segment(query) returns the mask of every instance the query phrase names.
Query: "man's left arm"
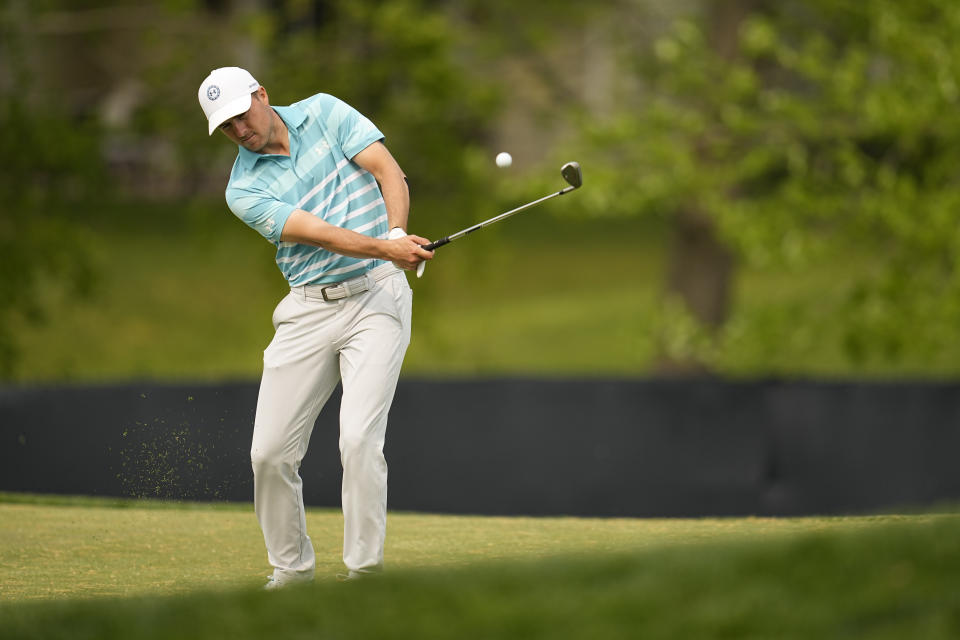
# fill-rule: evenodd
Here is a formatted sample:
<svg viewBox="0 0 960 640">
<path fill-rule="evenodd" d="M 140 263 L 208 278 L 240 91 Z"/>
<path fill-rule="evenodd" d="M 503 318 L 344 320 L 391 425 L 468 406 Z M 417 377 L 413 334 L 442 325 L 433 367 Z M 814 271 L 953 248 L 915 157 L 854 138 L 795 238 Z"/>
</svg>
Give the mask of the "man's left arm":
<svg viewBox="0 0 960 640">
<path fill-rule="evenodd" d="M 410 202 L 408 186 L 405 179 L 405 175 L 385 145 L 378 141 L 369 145 L 354 156 L 352 160 L 361 167 L 371 173 L 379 184 L 384 201 L 388 216 L 389 228 L 399 227 L 406 231 L 408 222 Z"/>
</svg>

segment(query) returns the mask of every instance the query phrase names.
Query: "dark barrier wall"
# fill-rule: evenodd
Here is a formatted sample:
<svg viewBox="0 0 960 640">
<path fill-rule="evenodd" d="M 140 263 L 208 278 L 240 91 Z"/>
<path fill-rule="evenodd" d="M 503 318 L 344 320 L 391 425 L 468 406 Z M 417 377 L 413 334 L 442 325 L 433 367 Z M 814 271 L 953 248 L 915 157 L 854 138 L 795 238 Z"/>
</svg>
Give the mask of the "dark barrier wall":
<svg viewBox="0 0 960 640">
<path fill-rule="evenodd" d="M 458 513 L 615 516 L 794 515 L 886 510 L 960 499 L 960 384 L 864 384 L 860 383 L 588 380 L 574 381 L 501 380 L 452 382 L 401 380 L 387 436 L 391 509 Z M 257 383 L 234 384 L 136 384 L 106 387 L 8 388 L 0 390 L 0 490 L 204 500 L 251 501 L 252 483 L 248 453 L 257 393 Z M 339 506 L 338 395 L 334 396 L 319 418 L 301 471 L 308 505 Z"/>
</svg>

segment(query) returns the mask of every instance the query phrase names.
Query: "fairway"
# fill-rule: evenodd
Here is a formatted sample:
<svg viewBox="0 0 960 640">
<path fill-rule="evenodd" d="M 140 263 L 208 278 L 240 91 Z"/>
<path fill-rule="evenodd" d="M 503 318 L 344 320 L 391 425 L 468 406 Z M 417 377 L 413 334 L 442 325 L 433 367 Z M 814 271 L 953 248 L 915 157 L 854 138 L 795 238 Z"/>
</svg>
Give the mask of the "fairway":
<svg viewBox="0 0 960 640">
<path fill-rule="evenodd" d="M 318 558 L 318 581 L 312 586 L 270 595 L 259 590 L 269 570 L 251 506 L 22 497 L 14 494 L 0 497 L 0 636 L 105 638 L 216 637 L 256 638 L 273 631 L 299 637 L 634 637 L 647 633 L 662 637 L 770 636 L 787 637 L 955 637 L 960 628 L 960 516 L 952 513 L 816 518 L 649 519 L 506 518 L 392 513 L 388 524 L 387 575 L 351 585 L 338 583 L 342 519 L 336 510 L 310 510 L 307 520 Z"/>
<path fill-rule="evenodd" d="M 212 505 L 162 502 L 57 498 L 19 498 L 10 494 L 0 505 L 0 596 L 4 601 L 103 596 L 167 595 L 197 590 L 261 586 L 270 570 L 252 505 Z M 389 570 L 466 567 L 490 561 L 521 561 L 567 555 L 586 557 L 617 552 L 630 552 L 719 541 L 758 540 L 806 532 L 867 527 L 902 518 L 702 519 L 614 519 L 483 517 L 391 513 L 385 553 Z M 341 571 L 342 517 L 338 510 L 310 509 L 306 520 L 316 553 L 318 582 L 331 581 Z"/>
</svg>

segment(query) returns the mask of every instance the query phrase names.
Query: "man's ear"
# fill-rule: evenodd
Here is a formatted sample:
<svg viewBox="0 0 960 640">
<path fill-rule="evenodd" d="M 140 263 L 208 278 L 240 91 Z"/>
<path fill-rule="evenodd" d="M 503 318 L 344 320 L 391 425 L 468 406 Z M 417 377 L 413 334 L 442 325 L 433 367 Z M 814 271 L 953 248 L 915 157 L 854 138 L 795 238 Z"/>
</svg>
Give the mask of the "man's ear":
<svg viewBox="0 0 960 640">
<path fill-rule="evenodd" d="M 261 86 L 252 94 L 261 102 L 269 107 L 269 100 L 268 95 L 264 87 Z"/>
</svg>

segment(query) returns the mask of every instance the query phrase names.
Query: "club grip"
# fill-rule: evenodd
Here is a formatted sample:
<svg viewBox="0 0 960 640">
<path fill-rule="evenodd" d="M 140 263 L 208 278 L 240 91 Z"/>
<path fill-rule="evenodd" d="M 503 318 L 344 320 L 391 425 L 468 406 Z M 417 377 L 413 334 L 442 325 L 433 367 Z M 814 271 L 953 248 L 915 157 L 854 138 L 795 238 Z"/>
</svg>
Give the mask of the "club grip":
<svg viewBox="0 0 960 640">
<path fill-rule="evenodd" d="M 432 251 L 441 246 L 445 245 L 451 241 L 449 237 L 446 237 L 426 245 L 422 245 L 422 248 L 428 251 Z"/>
</svg>

